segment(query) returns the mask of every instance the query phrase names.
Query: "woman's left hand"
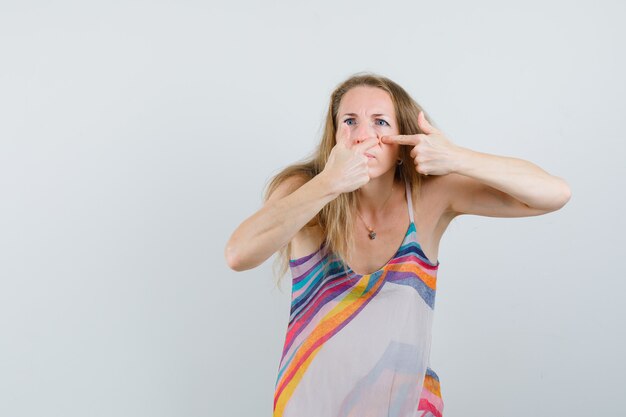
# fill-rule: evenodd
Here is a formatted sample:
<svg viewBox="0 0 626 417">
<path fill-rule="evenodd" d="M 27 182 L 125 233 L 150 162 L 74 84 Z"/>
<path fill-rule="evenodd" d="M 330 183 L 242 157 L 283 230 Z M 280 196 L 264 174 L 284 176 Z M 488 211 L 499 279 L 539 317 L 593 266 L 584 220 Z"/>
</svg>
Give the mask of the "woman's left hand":
<svg viewBox="0 0 626 417">
<path fill-rule="evenodd" d="M 384 136 L 380 139 L 383 143 L 390 144 L 394 143 L 404 145 L 408 145 L 412 147 L 410 154 L 413 159 L 416 171 L 425 175 L 445 175 L 454 171 L 458 160 L 461 156 L 463 149 L 453 143 L 439 130 L 433 127 L 425 118 L 423 111 L 420 111 L 418 118 L 418 125 L 424 133 L 409 135 L 400 135 Z"/>
</svg>

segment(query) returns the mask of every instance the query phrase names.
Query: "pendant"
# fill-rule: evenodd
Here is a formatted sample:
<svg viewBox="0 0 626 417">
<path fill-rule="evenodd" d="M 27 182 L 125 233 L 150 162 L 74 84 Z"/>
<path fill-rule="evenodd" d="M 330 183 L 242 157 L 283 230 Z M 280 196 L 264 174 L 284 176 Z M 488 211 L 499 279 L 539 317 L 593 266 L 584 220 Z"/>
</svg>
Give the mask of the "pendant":
<svg viewBox="0 0 626 417">
<path fill-rule="evenodd" d="M 369 237 L 371 240 L 375 239 L 376 235 L 377 234 L 373 231 L 370 231 L 369 233 Z"/>
</svg>

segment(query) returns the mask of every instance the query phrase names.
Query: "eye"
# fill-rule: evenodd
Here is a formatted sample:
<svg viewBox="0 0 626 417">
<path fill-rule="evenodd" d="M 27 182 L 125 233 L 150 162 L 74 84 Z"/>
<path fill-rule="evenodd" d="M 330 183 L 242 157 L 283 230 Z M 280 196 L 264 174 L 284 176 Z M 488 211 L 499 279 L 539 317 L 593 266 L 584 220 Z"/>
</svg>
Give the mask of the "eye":
<svg viewBox="0 0 626 417">
<path fill-rule="evenodd" d="M 377 122 L 380 121 L 384 122 L 384 124 L 380 126 L 390 126 L 388 122 L 383 119 L 376 119 Z"/>
<path fill-rule="evenodd" d="M 345 120 L 344 119 L 344 123 L 348 124 L 349 126 L 353 125 L 347 122 L 352 121 L 355 119 L 353 118 L 349 118 Z"/>
</svg>

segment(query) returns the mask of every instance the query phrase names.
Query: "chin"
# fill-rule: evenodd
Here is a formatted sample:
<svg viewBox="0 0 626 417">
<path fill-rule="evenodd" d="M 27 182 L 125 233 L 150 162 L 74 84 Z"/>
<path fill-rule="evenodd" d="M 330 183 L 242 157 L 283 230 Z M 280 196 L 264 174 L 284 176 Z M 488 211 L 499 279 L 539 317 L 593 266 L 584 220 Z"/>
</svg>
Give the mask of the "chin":
<svg viewBox="0 0 626 417">
<path fill-rule="evenodd" d="M 369 169 L 369 172 L 370 180 L 381 176 L 391 170 L 395 170 L 395 167 L 390 167 L 389 169 L 385 170 L 384 168 L 378 167 L 373 168 L 373 167 Z"/>
</svg>

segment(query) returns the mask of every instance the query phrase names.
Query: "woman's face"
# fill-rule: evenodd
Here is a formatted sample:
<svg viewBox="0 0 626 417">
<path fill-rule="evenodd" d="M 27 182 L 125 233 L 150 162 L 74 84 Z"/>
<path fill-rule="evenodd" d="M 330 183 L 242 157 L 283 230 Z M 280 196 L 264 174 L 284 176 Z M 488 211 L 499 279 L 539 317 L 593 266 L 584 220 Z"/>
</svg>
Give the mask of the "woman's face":
<svg viewBox="0 0 626 417">
<path fill-rule="evenodd" d="M 338 128 L 343 124 L 350 125 L 350 139 L 352 144 L 358 143 L 369 137 L 378 138 L 379 143 L 366 151 L 375 157 L 368 161 L 370 178 L 374 178 L 379 176 L 391 169 L 395 169 L 396 163 L 399 153 L 399 144 L 385 144 L 379 141 L 383 135 L 398 135 L 399 131 L 396 122 L 395 110 L 390 95 L 385 91 L 379 88 L 367 86 L 358 86 L 352 88 L 343 96 L 339 106 L 338 117 Z M 336 135 L 335 141 L 339 140 Z"/>
</svg>

